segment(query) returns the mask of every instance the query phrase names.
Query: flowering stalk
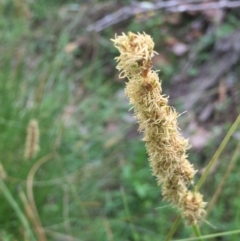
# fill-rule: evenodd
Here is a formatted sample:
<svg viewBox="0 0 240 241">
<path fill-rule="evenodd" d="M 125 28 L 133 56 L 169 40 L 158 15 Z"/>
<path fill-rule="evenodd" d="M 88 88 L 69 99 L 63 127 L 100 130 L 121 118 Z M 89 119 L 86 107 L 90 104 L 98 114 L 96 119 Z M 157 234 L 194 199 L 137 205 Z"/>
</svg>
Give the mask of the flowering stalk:
<svg viewBox="0 0 240 241">
<path fill-rule="evenodd" d="M 157 73 L 151 69 L 151 59 L 156 53 L 154 50 L 154 43 L 151 37 L 145 34 L 134 34 L 130 32 L 126 35 L 116 36 L 113 40 L 115 47 L 120 51 L 120 56 L 116 58 L 118 63 L 117 68 L 120 72 L 120 78 L 127 77 L 129 81 L 127 82 L 125 92 L 134 108 L 135 115 L 139 124 L 139 130 L 143 132 L 150 163 L 153 175 L 156 177 L 158 185 L 162 185 L 162 194 L 165 200 L 178 207 L 182 215 L 189 224 L 193 225 L 204 216 L 204 204 L 201 193 L 189 191 L 188 186 L 193 183 L 193 177 L 196 172 L 188 161 L 186 152 L 189 147 L 188 141 L 181 136 L 178 130 L 177 121 L 178 115 L 174 108 L 169 106 L 167 97 L 161 94 L 162 90 Z"/>
<path fill-rule="evenodd" d="M 37 120 L 31 120 L 28 125 L 27 130 L 27 135 L 25 149 L 24 157 L 28 160 L 34 158 L 39 150 L 39 129 Z"/>
</svg>

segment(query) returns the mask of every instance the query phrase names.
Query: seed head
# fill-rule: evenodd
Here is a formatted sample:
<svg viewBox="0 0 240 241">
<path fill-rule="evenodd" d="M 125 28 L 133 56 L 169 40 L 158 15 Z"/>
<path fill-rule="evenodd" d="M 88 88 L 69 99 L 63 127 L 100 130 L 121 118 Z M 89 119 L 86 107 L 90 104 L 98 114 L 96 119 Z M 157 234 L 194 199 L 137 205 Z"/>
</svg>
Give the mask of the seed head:
<svg viewBox="0 0 240 241">
<path fill-rule="evenodd" d="M 120 36 L 116 36 L 113 40 L 115 47 L 119 50 L 120 54 L 116 59 L 118 63 L 117 68 L 120 72 L 120 79 L 125 77 L 129 80 L 126 84 L 125 92 L 134 108 L 134 112 L 139 124 L 139 131 L 144 133 L 143 141 L 145 141 L 152 173 L 156 177 L 158 185 L 162 185 L 162 190 L 163 198 L 177 207 L 181 212 L 182 216 L 186 219 L 189 224 L 194 224 L 203 217 L 205 204 L 202 199 L 202 195 L 188 190 L 189 186 L 193 184 L 193 177 L 196 172 L 187 159 L 187 151 L 190 147 L 187 139 L 183 138 L 179 131 L 177 120 L 178 114 L 174 108 L 168 105 L 168 98 L 162 95 L 161 83 L 159 80 L 157 72 L 151 69 L 151 59 L 156 53 L 154 50 L 154 43 L 151 37 L 145 33 L 141 34 L 134 34 L 130 32 L 126 36 L 124 33 Z"/>
<path fill-rule="evenodd" d="M 31 120 L 28 125 L 27 130 L 27 135 L 25 149 L 24 157 L 28 160 L 33 158 L 36 155 L 40 148 L 39 147 L 39 129 L 37 120 Z"/>
</svg>

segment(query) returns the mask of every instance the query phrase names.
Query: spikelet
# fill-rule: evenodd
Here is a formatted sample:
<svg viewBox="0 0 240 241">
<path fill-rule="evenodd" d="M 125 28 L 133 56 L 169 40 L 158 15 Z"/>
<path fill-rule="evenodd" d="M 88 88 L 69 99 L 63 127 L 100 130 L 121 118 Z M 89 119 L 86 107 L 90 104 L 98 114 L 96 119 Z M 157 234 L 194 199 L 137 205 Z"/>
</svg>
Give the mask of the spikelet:
<svg viewBox="0 0 240 241">
<path fill-rule="evenodd" d="M 113 40 L 115 47 L 120 51 L 120 56 L 115 58 L 118 63 L 117 68 L 120 72 L 120 78 L 128 77 L 128 81 L 125 90 L 126 94 L 134 108 L 135 115 L 139 124 L 139 130 L 144 132 L 144 136 L 143 141 L 145 141 L 150 163 L 152 174 L 156 177 L 158 185 L 162 185 L 162 192 L 164 199 L 178 207 L 182 215 L 189 224 L 196 224 L 203 216 L 206 203 L 203 202 L 202 195 L 188 190 L 190 184 L 193 184 L 193 177 L 196 172 L 188 161 L 186 152 L 189 147 L 188 140 L 184 139 L 178 131 L 177 120 L 178 114 L 173 107 L 168 106 L 168 98 L 161 94 L 162 90 L 157 73 L 151 69 L 151 60 L 154 55 L 157 54 L 154 50 L 154 43 L 151 37 L 145 33 L 141 34 L 136 34 L 130 33 L 117 36 Z"/>
<path fill-rule="evenodd" d="M 37 120 L 31 120 L 28 125 L 27 130 L 27 135 L 25 149 L 24 158 L 27 160 L 31 159 L 35 157 L 40 148 L 39 147 L 39 129 Z"/>
</svg>

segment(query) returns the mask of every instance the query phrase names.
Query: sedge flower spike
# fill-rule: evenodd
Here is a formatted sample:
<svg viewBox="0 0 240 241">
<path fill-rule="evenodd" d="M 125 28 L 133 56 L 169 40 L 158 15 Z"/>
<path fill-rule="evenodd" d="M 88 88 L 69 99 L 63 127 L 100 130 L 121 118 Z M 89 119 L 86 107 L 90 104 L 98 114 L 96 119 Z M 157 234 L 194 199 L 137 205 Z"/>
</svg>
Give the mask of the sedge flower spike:
<svg viewBox="0 0 240 241">
<path fill-rule="evenodd" d="M 145 141 L 150 163 L 152 174 L 156 177 L 158 185 L 162 185 L 162 192 L 163 198 L 178 208 L 188 224 L 194 225 L 202 218 L 205 212 L 204 208 L 206 204 L 203 200 L 202 195 L 197 192 L 193 192 L 189 190 L 190 184 L 193 184 L 193 177 L 196 172 L 193 167 L 188 161 L 186 152 L 189 147 L 188 140 L 184 139 L 178 131 L 177 120 L 178 114 L 173 107 L 168 106 L 168 98 L 162 95 L 162 91 L 161 84 L 158 77 L 157 72 L 151 69 L 151 60 L 153 56 L 157 54 L 154 50 L 154 43 L 151 37 L 145 33 L 141 34 L 136 34 L 129 32 L 127 35 L 123 34 L 112 39 L 115 46 L 120 51 L 120 56 L 115 58 L 118 63 L 117 68 L 120 72 L 120 78 L 128 78 L 125 90 L 126 94 L 134 108 L 135 115 L 139 125 L 139 130 L 144 133 L 143 141 Z"/>
<path fill-rule="evenodd" d="M 27 128 L 27 136 L 26 140 L 24 156 L 26 160 L 28 160 L 34 158 L 38 152 L 40 148 L 39 145 L 39 130 L 38 121 L 33 119 L 33 120 L 30 121 Z"/>
</svg>

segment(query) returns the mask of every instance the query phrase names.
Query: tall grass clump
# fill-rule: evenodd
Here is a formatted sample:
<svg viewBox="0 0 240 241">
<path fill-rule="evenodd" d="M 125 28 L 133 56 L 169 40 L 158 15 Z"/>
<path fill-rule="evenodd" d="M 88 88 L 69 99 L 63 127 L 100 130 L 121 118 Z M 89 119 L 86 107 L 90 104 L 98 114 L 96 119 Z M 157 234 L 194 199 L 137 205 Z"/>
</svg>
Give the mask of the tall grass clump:
<svg viewBox="0 0 240 241">
<path fill-rule="evenodd" d="M 203 218 L 205 203 L 202 196 L 199 192 L 188 189 L 193 183 L 193 178 L 196 171 L 188 160 L 187 151 L 189 147 L 188 140 L 184 139 L 179 132 L 177 121 L 178 114 L 174 108 L 168 105 L 168 98 L 162 94 L 162 90 L 157 73 L 151 69 L 151 59 L 156 53 L 154 50 L 154 43 L 151 37 L 145 33 L 141 34 L 130 33 L 117 36 L 113 40 L 115 47 L 119 50 L 120 54 L 116 59 L 118 63 L 117 68 L 120 72 L 120 77 L 128 79 L 125 90 L 126 94 L 134 108 L 135 115 L 139 124 L 139 130 L 143 132 L 150 163 L 153 175 L 156 177 L 158 185 L 162 185 L 162 192 L 164 199 L 171 203 L 179 209 L 181 214 L 190 225 L 194 225 Z"/>
</svg>

